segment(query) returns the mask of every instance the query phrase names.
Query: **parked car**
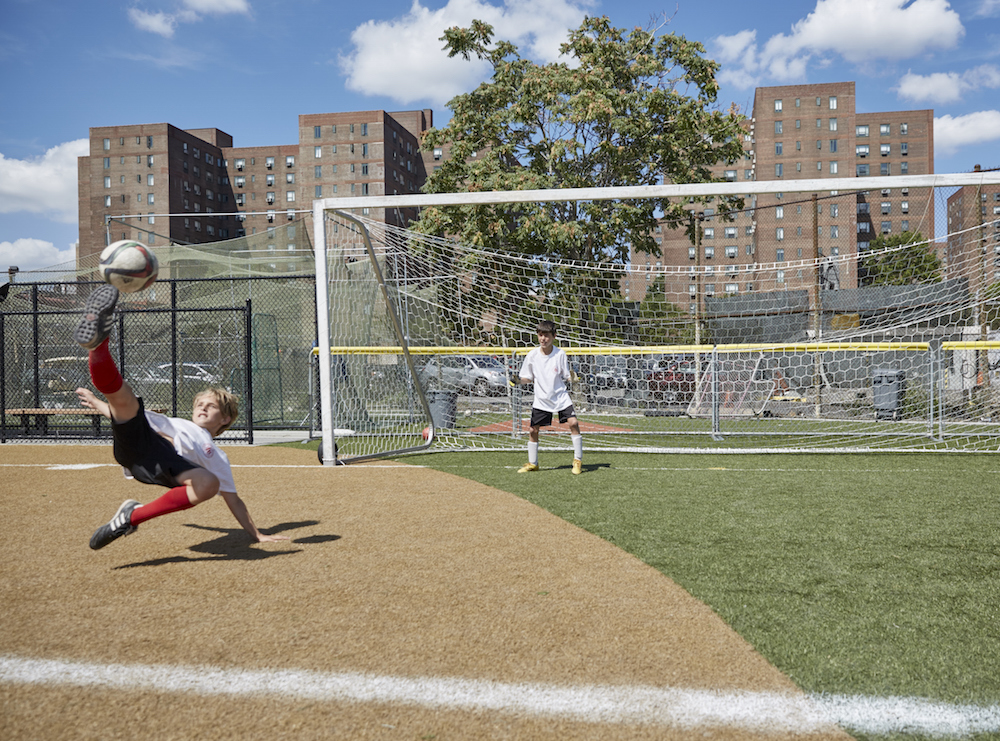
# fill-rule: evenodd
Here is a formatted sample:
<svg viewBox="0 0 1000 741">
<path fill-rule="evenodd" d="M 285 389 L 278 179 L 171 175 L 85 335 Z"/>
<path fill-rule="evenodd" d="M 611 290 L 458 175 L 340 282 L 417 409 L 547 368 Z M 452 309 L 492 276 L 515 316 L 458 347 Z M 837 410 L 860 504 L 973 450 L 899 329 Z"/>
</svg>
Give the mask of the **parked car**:
<svg viewBox="0 0 1000 741">
<path fill-rule="evenodd" d="M 652 400 L 670 403 L 687 403 L 693 398 L 696 387 L 696 370 L 694 358 L 669 356 L 656 361 L 646 378 L 649 396 Z"/>
<path fill-rule="evenodd" d="M 420 372 L 420 379 L 426 388 L 431 389 L 449 390 L 478 396 L 499 395 L 506 393 L 508 386 L 508 377 L 507 370 L 502 362 L 494 358 L 486 356 L 454 355 L 433 356 L 424 366 Z"/>
<path fill-rule="evenodd" d="M 180 364 L 182 369 L 182 376 L 178 379 L 178 383 L 192 384 L 203 387 L 222 384 L 223 378 L 221 371 L 214 365 L 206 363 L 186 362 Z M 171 362 L 129 371 L 129 382 L 140 388 L 156 386 L 170 385 L 174 376 L 174 366 Z"/>
<path fill-rule="evenodd" d="M 38 405 L 44 408 L 78 407 L 79 401 L 74 391 L 77 387 L 90 385 L 86 356 L 64 356 L 44 359 L 39 363 L 37 376 L 38 386 Z M 29 369 L 24 375 L 22 382 L 22 406 L 35 406 L 35 373 Z"/>
</svg>

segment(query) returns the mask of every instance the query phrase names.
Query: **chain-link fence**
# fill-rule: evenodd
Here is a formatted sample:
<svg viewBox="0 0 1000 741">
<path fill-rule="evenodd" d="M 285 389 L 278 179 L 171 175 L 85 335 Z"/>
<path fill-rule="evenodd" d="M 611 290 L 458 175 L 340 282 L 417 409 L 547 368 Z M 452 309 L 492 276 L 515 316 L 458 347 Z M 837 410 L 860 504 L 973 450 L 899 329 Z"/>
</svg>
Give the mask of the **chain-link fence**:
<svg viewBox="0 0 1000 741">
<path fill-rule="evenodd" d="M 310 353 L 315 341 L 315 284 L 311 274 L 197 279 L 161 279 L 150 290 L 120 296 L 110 346 L 124 377 L 148 407 L 175 416 L 188 417 L 195 394 L 211 384 L 228 387 L 241 397 L 241 416 L 223 440 L 252 442 L 255 429 L 309 429 L 311 425 Z M 106 423 L 81 410 L 74 389 L 90 385 L 86 354 L 70 337 L 94 282 L 14 283 L 0 308 L 0 362 L 2 366 L 0 440 L 23 438 L 45 439 L 106 437 L 111 433 Z"/>
</svg>

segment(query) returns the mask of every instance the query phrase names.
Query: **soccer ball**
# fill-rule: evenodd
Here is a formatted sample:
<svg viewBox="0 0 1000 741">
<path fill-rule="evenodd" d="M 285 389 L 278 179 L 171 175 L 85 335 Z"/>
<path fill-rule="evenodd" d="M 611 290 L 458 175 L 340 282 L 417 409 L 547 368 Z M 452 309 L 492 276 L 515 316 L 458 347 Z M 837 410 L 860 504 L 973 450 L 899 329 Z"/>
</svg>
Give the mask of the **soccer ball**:
<svg viewBox="0 0 1000 741">
<path fill-rule="evenodd" d="M 148 287 L 156 280 L 158 273 L 158 261 L 154 254 L 145 246 L 138 242 L 130 240 L 122 240 L 107 246 L 101 253 L 99 270 L 103 280 L 124 293 L 137 292 Z"/>
</svg>

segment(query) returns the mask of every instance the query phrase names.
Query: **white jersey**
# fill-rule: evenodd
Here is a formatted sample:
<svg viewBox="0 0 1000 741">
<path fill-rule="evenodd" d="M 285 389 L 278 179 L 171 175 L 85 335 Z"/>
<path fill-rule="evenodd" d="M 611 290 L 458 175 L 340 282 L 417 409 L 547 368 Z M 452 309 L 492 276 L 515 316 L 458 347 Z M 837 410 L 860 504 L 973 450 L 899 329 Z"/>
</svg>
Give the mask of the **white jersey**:
<svg viewBox="0 0 1000 741">
<path fill-rule="evenodd" d="M 549 354 L 545 355 L 540 348 L 534 348 L 526 356 L 519 374 L 520 378 L 532 381 L 534 385 L 533 407 L 548 412 L 558 412 L 573 405 L 568 390 L 571 377 L 567 356 L 560 348 L 553 346 Z"/>
<path fill-rule="evenodd" d="M 215 443 L 210 433 L 190 420 L 170 417 L 156 412 L 146 411 L 145 416 L 153 431 L 172 438 L 174 447 L 177 453 L 194 464 L 208 470 L 216 476 L 220 483 L 219 491 L 236 493 L 236 489 L 230 464 L 226 455 Z"/>
</svg>

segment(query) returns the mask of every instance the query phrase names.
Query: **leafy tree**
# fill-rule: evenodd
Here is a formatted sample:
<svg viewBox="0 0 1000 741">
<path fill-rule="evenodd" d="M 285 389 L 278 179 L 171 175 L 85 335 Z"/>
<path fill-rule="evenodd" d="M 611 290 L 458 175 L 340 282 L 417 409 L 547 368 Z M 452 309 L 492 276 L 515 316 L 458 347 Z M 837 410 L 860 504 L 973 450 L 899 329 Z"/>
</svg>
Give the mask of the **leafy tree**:
<svg viewBox="0 0 1000 741">
<path fill-rule="evenodd" d="M 741 114 L 715 109 L 718 64 L 703 57 L 704 46 L 678 35 L 661 33 L 663 26 L 625 32 L 602 18 L 587 18 L 560 48 L 567 61 L 540 65 L 521 57 L 511 42 L 493 40 L 493 27 L 475 20 L 469 28 L 450 28 L 442 38 L 449 55 L 486 60 L 492 67 L 492 79 L 449 102 L 453 115 L 447 126 L 425 133 L 424 148 L 450 147 L 450 152 L 424 186 L 425 193 L 649 185 L 713 181 L 711 166 L 743 157 Z M 502 205 L 424 208 L 416 228 L 426 233 L 450 235 L 469 245 L 559 259 L 625 263 L 631 250 L 656 252 L 652 231 L 658 216 L 686 226 L 689 222 L 682 203 L 662 199 L 506 204 Z M 580 280 L 541 266 L 529 289 L 537 294 L 575 304 L 583 327 L 620 295 L 609 281 Z M 507 306 L 520 306 L 519 297 L 507 296 Z"/>
<path fill-rule="evenodd" d="M 425 133 L 424 148 L 451 146 L 450 155 L 424 185 L 424 192 L 515 190 L 705 182 L 713 180 L 709 166 L 743 157 L 741 117 L 733 108 L 726 113 L 715 109 L 717 63 L 703 57 L 703 45 L 673 34 L 660 34 L 661 27 L 624 32 L 602 18 L 587 18 L 560 48 L 569 60 L 540 65 L 519 56 L 516 47 L 508 41 L 493 42 L 493 28 L 477 20 L 468 28 L 450 28 L 442 38 L 450 55 L 485 60 L 493 67 L 492 79 L 448 102 L 453 114 L 448 126 Z M 577 260 L 626 261 L 630 246 L 649 253 L 657 249 L 651 235 L 657 212 L 686 224 L 681 204 L 660 199 L 637 201 L 550 203 L 424 209 L 418 228 L 428 233 L 448 233 L 467 243 L 537 255 L 543 254 Z"/>
<path fill-rule="evenodd" d="M 862 258 L 860 268 L 861 283 L 868 286 L 889 285 L 907 285 L 942 281 L 942 261 L 937 255 L 932 244 L 926 241 L 919 232 L 906 231 L 895 235 L 879 235 L 870 242 L 870 253 Z"/>
<path fill-rule="evenodd" d="M 647 289 L 645 296 L 639 306 L 638 332 L 641 344 L 695 344 L 695 320 L 686 309 L 665 299 L 665 278 L 659 275 Z"/>
</svg>

